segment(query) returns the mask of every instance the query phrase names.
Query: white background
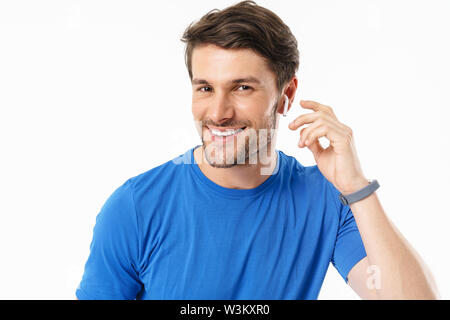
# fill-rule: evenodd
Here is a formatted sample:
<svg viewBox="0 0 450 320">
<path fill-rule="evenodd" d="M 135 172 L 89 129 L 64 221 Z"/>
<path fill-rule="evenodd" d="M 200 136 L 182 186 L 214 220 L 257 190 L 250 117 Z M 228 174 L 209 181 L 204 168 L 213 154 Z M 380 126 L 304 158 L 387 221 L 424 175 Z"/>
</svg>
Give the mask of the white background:
<svg viewBox="0 0 450 320">
<path fill-rule="evenodd" d="M 0 0 L 0 295 L 0 299 L 73 299 L 87 259 L 96 215 L 108 196 L 127 179 L 176 157 L 199 143 L 191 112 L 191 88 L 184 62 L 184 45 L 179 40 L 185 28 L 213 8 L 222 9 L 235 1 L 36 1 Z M 381 186 L 377 193 L 387 214 L 427 263 L 436 278 L 442 298 L 450 299 L 449 214 L 448 206 L 450 173 L 449 138 L 449 78 L 450 72 L 449 23 L 450 0 L 412 1 L 279 1 L 256 1 L 278 14 L 290 27 L 298 41 L 301 55 L 298 93 L 288 117 L 279 121 L 286 129 L 279 131 L 277 149 L 294 156 L 305 166 L 316 165 L 309 150 L 297 148 L 298 132 L 289 131 L 287 124 L 298 115 L 309 112 L 299 106 L 300 99 L 314 100 L 332 107 L 340 121 L 353 128 L 358 153 L 365 176 L 378 179 Z M 320 294 L 319 299 L 359 299 L 331 265 Z"/>
</svg>

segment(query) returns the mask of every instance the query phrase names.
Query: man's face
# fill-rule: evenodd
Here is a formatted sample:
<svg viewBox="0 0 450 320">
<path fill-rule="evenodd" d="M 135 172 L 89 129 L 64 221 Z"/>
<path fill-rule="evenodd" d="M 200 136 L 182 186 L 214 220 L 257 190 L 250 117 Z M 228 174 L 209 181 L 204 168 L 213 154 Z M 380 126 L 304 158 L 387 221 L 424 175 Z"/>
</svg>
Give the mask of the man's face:
<svg viewBox="0 0 450 320">
<path fill-rule="evenodd" d="M 263 58 L 250 49 L 226 49 L 210 44 L 195 47 L 192 57 L 192 85 L 193 91 L 192 110 L 197 129 L 201 136 L 206 160 L 212 167 L 227 168 L 237 165 L 243 165 L 254 164 L 253 160 L 249 161 L 250 156 L 259 161 L 274 137 L 274 130 L 277 126 L 276 106 L 279 102 L 275 74 L 271 71 Z"/>
</svg>

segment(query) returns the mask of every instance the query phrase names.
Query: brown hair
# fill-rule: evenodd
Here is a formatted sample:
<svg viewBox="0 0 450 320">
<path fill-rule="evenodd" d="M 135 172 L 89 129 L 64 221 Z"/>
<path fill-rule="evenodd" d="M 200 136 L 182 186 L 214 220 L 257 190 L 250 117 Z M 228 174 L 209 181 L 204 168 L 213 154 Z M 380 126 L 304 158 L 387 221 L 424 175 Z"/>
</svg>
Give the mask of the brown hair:
<svg viewBox="0 0 450 320">
<path fill-rule="evenodd" d="M 297 42 L 290 30 L 276 14 L 252 1 L 246 0 L 221 10 L 215 9 L 211 10 L 196 23 L 191 23 L 185 31 L 181 39 L 186 44 L 185 61 L 191 81 L 192 79 L 192 54 L 196 45 L 203 44 L 214 44 L 223 48 L 247 48 L 252 49 L 264 58 L 276 76 L 277 90 L 281 91 L 284 85 L 293 78 L 299 66 L 299 52 L 297 48 Z"/>
</svg>

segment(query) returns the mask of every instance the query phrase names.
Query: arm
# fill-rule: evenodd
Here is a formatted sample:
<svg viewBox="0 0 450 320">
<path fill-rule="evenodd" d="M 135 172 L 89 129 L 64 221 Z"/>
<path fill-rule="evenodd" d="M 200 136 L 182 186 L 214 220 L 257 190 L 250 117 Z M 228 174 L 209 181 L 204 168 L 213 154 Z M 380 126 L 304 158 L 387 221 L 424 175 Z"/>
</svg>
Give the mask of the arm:
<svg viewBox="0 0 450 320">
<path fill-rule="evenodd" d="M 97 217 L 90 246 L 90 252 L 80 284 L 76 291 L 76 297 L 81 300 L 114 300 L 135 299 L 142 287 L 139 275 L 139 236 L 137 219 L 133 195 L 133 183 L 130 179 L 120 187 L 115 190 L 102 207 Z"/>
<path fill-rule="evenodd" d="M 348 283 L 351 288 L 358 294 L 361 299 L 370 300 L 375 300 L 379 299 L 378 293 L 376 289 L 375 289 L 377 284 L 376 281 L 377 274 L 368 272 L 370 270 L 370 262 L 366 256 L 353 267 L 350 271 L 348 275 Z"/>
<path fill-rule="evenodd" d="M 388 218 L 384 212 L 376 193 L 376 191 L 369 196 L 350 205 L 368 256 L 353 267 L 348 276 L 348 283 L 362 299 L 438 299 L 439 294 L 432 275 L 425 264 L 417 253 Z M 357 191 L 368 183 L 362 180 L 360 185 L 355 187 Z M 373 280 L 379 285 L 371 286 L 366 284 Z M 370 272 L 369 266 L 374 266 L 373 270 L 378 272 Z M 377 279 L 370 279 L 370 277 L 380 277 Z"/>
<path fill-rule="evenodd" d="M 376 291 L 380 299 L 436 299 L 438 295 L 437 289 L 430 273 L 419 256 L 395 227 L 385 214 L 375 192 L 368 197 L 349 205 L 355 219 L 370 265 L 375 267 L 381 279 L 379 287 Z M 299 101 L 303 108 L 311 109 L 315 112 L 301 115 L 288 125 L 291 130 L 295 130 L 305 124 L 311 124 L 300 131 L 300 137 L 299 148 L 307 146 L 312 153 L 320 171 L 327 180 L 332 183 L 335 188 L 344 194 L 352 193 L 366 186 L 368 181 L 363 173 L 356 151 L 352 129 L 339 121 L 331 107 L 312 101 L 303 101 Z M 357 292 L 363 290 L 367 277 L 364 263 L 348 274 L 347 278 Z M 319 137 L 325 137 L 331 142 L 327 148 L 322 147 L 319 141 Z M 361 296 L 367 296 L 369 292 L 362 292 Z M 337 254 L 338 258 L 342 253 L 339 249 Z"/>
</svg>

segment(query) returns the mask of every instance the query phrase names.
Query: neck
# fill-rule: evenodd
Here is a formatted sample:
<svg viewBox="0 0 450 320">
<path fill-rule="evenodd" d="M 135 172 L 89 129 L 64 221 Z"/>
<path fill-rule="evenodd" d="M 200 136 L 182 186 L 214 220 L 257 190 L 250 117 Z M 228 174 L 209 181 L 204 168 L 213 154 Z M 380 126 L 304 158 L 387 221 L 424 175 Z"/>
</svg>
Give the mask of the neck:
<svg viewBox="0 0 450 320">
<path fill-rule="evenodd" d="M 237 165 L 230 168 L 216 168 L 211 166 L 206 159 L 202 145 L 194 150 L 194 156 L 195 160 L 203 174 L 209 179 L 222 187 L 234 189 L 252 189 L 257 187 L 270 177 L 276 166 L 278 156 L 273 146 L 269 146 L 268 149 L 260 150 L 260 152 L 267 152 L 267 157 L 262 164 L 259 158 L 257 164 Z"/>
</svg>

